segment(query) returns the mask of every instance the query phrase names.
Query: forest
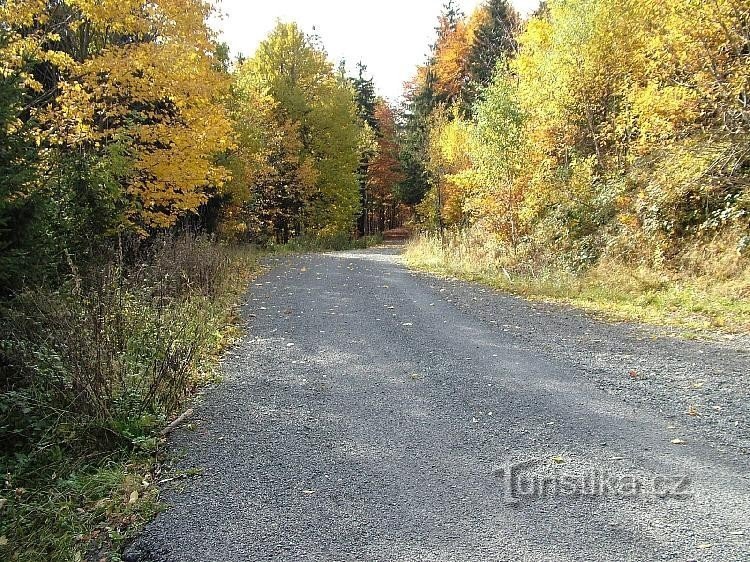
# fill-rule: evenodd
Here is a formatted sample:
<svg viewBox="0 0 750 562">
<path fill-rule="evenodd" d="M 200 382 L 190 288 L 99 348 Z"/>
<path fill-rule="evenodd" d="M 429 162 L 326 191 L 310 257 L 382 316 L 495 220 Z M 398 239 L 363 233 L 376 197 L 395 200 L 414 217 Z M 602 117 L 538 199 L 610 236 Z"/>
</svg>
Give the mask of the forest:
<svg viewBox="0 0 750 562">
<path fill-rule="evenodd" d="M 466 17 L 449 3 L 441 17 L 430 56 L 407 87 L 408 110 L 402 139 L 408 198 L 416 204 L 416 221 L 433 234 L 418 241 L 406 254 L 413 266 L 475 279 L 524 294 L 563 299 L 628 318 L 703 327 L 748 329 L 750 223 L 748 105 L 750 30 L 750 5 L 744 0 L 709 1 L 567 0 L 546 2 L 529 18 L 523 21 L 507 2 L 493 0 Z"/>
<path fill-rule="evenodd" d="M 626 318 L 737 332 L 750 328 L 750 2 L 746 0 L 551 0 L 524 18 L 505 0 L 487 0 L 467 15 L 449 1 L 442 10 L 427 57 L 406 85 L 401 104 L 380 97 L 364 62 L 351 75 L 345 64 L 330 60 L 321 38 L 281 21 L 252 55 L 233 55 L 208 24 L 216 8 L 205 0 L 5 0 L 0 3 L 0 470 L 5 476 L 0 495 L 0 556 L 13 560 L 79 560 L 92 551 L 112 552 L 157 511 L 162 430 L 204 383 L 214 380 L 216 360 L 238 334 L 236 305 L 249 279 L 259 270 L 258 256 L 271 252 L 366 247 L 390 228 L 406 225 L 416 234 L 404 252 L 411 267 L 472 279 L 529 296 L 559 298 Z"/>
</svg>

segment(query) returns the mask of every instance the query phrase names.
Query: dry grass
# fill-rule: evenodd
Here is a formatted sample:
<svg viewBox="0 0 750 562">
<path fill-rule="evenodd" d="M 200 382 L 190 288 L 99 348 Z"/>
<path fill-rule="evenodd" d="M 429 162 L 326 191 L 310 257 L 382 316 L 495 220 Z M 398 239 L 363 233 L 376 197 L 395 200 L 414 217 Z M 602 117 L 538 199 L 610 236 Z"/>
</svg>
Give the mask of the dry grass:
<svg viewBox="0 0 750 562">
<path fill-rule="evenodd" d="M 124 261 L 121 256 L 82 271 L 72 265 L 70 281 L 60 288 L 31 288 L 4 305 L 1 313 L 9 320 L 0 331 L 0 465 L 5 480 L 0 493 L 0 558 L 20 561 L 85 559 L 92 548 L 112 552 L 158 509 L 154 478 L 161 441 L 158 432 L 204 381 L 212 379 L 215 359 L 236 336 L 235 305 L 249 278 L 257 269 L 255 252 L 246 248 L 224 246 L 206 237 L 186 234 L 155 239 Z"/>
<path fill-rule="evenodd" d="M 551 265 L 541 266 L 515 262 L 513 258 L 484 240 L 468 236 L 453 236 L 443 245 L 437 237 L 423 236 L 415 239 L 408 245 L 404 258 L 409 267 L 429 272 L 479 282 L 532 299 L 548 300 L 565 303 L 602 314 L 609 319 L 640 322 L 682 328 L 687 335 L 719 331 L 727 334 L 746 333 L 750 332 L 750 270 L 746 259 L 707 246 L 685 253 L 681 258 L 680 269 L 669 271 L 605 260 L 579 274 Z M 695 267 L 696 262 L 702 263 L 704 267 Z"/>
</svg>

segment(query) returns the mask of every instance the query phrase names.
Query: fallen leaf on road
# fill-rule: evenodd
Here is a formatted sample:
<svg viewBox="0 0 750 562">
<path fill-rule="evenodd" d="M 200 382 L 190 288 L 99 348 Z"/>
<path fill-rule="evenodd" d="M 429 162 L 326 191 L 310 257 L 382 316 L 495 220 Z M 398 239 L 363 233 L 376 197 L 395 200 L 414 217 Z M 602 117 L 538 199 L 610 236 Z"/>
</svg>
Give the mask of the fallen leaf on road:
<svg viewBox="0 0 750 562">
<path fill-rule="evenodd" d="M 703 550 L 711 548 L 715 545 L 711 543 L 702 543 L 697 546 L 697 548 Z"/>
<path fill-rule="evenodd" d="M 566 460 L 561 456 L 555 456 L 550 459 L 557 464 L 562 464 L 566 463 Z"/>
</svg>

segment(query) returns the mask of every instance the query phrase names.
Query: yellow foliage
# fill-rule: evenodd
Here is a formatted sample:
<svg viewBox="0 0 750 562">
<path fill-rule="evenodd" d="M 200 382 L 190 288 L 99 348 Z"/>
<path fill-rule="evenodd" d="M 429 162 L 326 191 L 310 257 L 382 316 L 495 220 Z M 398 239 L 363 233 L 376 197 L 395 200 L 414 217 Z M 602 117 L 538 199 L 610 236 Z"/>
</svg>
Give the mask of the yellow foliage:
<svg viewBox="0 0 750 562">
<path fill-rule="evenodd" d="M 24 85 L 31 91 L 42 93 L 33 109 L 40 124 L 37 134 L 40 141 L 60 150 L 93 151 L 112 142 L 126 143 L 132 166 L 123 190 L 131 202 L 127 218 L 137 227 L 166 227 L 175 223 L 184 214 L 197 210 L 226 179 L 227 171 L 214 163 L 214 154 L 232 147 L 231 128 L 223 107 L 228 90 L 228 79 L 214 68 L 212 34 L 205 23 L 213 8 L 203 0 L 160 0 L 145 4 L 139 0 L 68 0 L 58 3 L 29 0 L 14 0 L 0 5 L 0 18 L 10 26 L 11 37 L 2 51 L 2 74 L 21 72 L 27 60 L 48 63 L 61 76 L 58 82 L 26 76 Z M 75 33 L 76 41 L 68 40 Z"/>
<path fill-rule="evenodd" d="M 468 148 L 471 132 L 471 124 L 445 109 L 434 112 L 430 132 L 427 167 L 434 179 L 435 185 L 433 191 L 435 200 L 424 208 L 432 213 L 433 208 L 440 213 L 440 218 L 445 226 L 465 224 L 469 218 L 466 214 L 466 204 L 470 191 L 470 185 L 461 174 L 471 166 Z"/>
<path fill-rule="evenodd" d="M 750 32 L 747 24 L 750 0 L 663 0 L 551 0 L 543 13 L 530 19 L 518 39 L 519 53 L 496 71 L 494 81 L 483 91 L 469 121 L 437 104 L 429 124 L 426 163 L 433 189 L 422 208 L 449 226 L 474 226 L 514 248 L 522 244 L 579 267 L 609 255 L 634 256 L 640 252 L 644 263 L 663 263 L 691 239 L 711 236 L 736 228 L 745 232 L 731 251 L 746 252 L 750 244 L 747 222 L 750 200 L 746 186 L 750 156 Z M 466 63 L 465 45 L 481 19 L 481 9 L 471 20 L 460 21 L 453 31 L 442 28 L 434 60 L 428 70 L 434 73 L 437 100 L 450 99 L 459 91 Z M 429 72 L 422 68 L 418 80 L 429 87 Z"/>
</svg>

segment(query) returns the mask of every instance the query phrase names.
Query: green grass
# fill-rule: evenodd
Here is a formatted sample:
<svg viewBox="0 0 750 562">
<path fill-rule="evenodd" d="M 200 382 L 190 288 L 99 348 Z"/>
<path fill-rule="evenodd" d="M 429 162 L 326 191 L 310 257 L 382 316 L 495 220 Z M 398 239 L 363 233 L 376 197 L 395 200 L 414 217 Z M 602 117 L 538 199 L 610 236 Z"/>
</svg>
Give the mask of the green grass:
<svg viewBox="0 0 750 562">
<path fill-rule="evenodd" d="M 17 562 L 98 560 L 119 560 L 122 545 L 160 510 L 158 494 L 163 440 L 158 433 L 200 386 L 216 380 L 216 360 L 239 334 L 236 307 L 249 279 L 259 271 L 258 252 L 244 247 L 230 247 L 188 238 L 167 243 L 143 270 L 137 268 L 125 281 L 107 278 L 96 290 L 106 296 L 90 301 L 85 298 L 70 299 L 65 288 L 49 293 L 42 289 L 8 306 L 23 322 L 23 329 L 0 335 L 0 366 L 10 366 L 0 398 L 0 472 L 0 559 Z M 73 402 L 64 389 L 76 369 L 101 385 L 116 388 L 106 398 L 105 407 L 96 409 L 92 402 Z M 69 361 L 69 350 L 99 349 L 100 353 L 73 355 L 78 361 Z M 189 357 L 187 372 L 165 364 Z M 122 385 L 132 378 L 149 383 Z M 165 298 L 159 291 L 165 286 L 169 289 Z M 154 392 L 157 400 L 143 396 Z M 88 330 L 92 321 L 97 329 Z"/>
<path fill-rule="evenodd" d="M 125 451 L 99 457 L 77 459 L 61 448 L 44 459 L 37 459 L 26 473 L 17 466 L 8 476 L 2 496 L 2 521 L 0 535 L 4 538 L 0 553 L 4 560 L 32 561 L 83 560 L 92 552 L 99 553 L 97 559 L 116 560 L 123 543 L 159 512 L 158 491 L 153 478 L 157 462 L 154 456 L 145 452 Z"/>
<path fill-rule="evenodd" d="M 610 320 L 631 321 L 676 328 L 689 337 L 719 333 L 729 337 L 750 332 L 750 299 L 739 295 L 747 294 L 748 274 L 730 279 L 718 279 L 707 276 L 690 278 L 644 268 L 634 268 L 624 264 L 602 263 L 580 274 L 550 269 L 535 274 L 519 273 L 517 268 L 504 267 L 481 248 L 454 244 L 445 248 L 434 238 L 422 237 L 414 240 L 408 245 L 404 255 L 405 263 L 411 268 L 435 274 L 477 282 L 533 300 L 541 300 L 572 305 L 598 314 Z"/>
</svg>

